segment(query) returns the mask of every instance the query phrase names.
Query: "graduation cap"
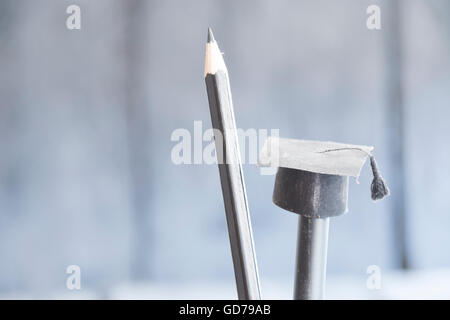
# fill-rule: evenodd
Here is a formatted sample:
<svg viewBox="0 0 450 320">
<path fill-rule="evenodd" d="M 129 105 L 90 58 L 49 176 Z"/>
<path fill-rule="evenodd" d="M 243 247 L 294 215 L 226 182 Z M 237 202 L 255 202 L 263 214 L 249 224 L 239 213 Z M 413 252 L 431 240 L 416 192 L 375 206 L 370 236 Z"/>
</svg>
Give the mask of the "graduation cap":
<svg viewBox="0 0 450 320">
<path fill-rule="evenodd" d="M 329 142 L 286 139 L 270 137 L 266 142 L 260 154 L 259 166 L 278 167 L 273 194 L 273 202 L 278 206 L 284 209 L 299 214 L 299 219 L 294 289 L 294 299 L 322 299 L 324 295 L 328 240 L 329 218 L 340 215 L 347 212 L 348 188 L 349 176 L 358 178 L 365 161 L 369 157 L 374 178 L 371 187 L 371 196 L 373 200 L 381 199 L 389 194 L 389 190 L 379 172 L 374 158 L 372 154 L 373 147 Z"/>
<path fill-rule="evenodd" d="M 305 216 L 318 218 L 335 216 L 345 213 L 347 209 L 348 187 L 348 176 L 358 178 L 365 161 L 369 157 L 374 179 L 371 185 L 371 198 L 376 201 L 390 194 L 389 190 L 377 168 L 377 164 L 372 153 L 373 147 L 369 146 L 347 144 L 332 142 L 301 140 L 269 137 L 266 142 L 259 156 L 259 166 L 278 167 L 273 196 L 273 202 L 284 209 L 301 214 Z"/>
</svg>

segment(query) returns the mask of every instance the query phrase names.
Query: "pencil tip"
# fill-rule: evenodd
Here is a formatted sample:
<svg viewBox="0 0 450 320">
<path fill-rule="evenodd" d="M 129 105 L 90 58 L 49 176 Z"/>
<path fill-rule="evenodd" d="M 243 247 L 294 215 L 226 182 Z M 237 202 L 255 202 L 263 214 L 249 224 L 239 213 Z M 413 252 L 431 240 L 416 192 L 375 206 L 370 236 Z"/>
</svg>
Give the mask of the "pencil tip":
<svg viewBox="0 0 450 320">
<path fill-rule="evenodd" d="M 208 28 L 208 30 L 207 43 L 213 42 L 215 41 L 211 28 Z"/>
</svg>

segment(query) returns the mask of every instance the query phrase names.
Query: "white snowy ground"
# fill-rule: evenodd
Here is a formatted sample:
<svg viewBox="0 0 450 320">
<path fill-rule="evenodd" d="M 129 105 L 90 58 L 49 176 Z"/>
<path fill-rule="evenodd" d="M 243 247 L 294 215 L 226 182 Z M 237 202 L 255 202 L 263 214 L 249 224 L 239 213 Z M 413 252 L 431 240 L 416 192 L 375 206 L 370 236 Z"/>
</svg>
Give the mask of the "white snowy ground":
<svg viewBox="0 0 450 320">
<path fill-rule="evenodd" d="M 381 290 L 369 290 L 366 286 L 366 278 L 357 278 L 350 276 L 342 276 L 332 275 L 328 277 L 326 287 L 326 299 L 450 299 L 450 269 L 445 270 L 419 271 L 404 273 L 387 273 L 382 275 Z M 55 292 L 50 295 L 13 293 L 0 295 L 0 299 L 195 299 L 236 299 L 234 283 L 205 283 L 157 283 L 125 284 L 110 288 L 106 288 L 101 292 L 94 291 L 84 287 L 78 291 L 68 291 Z M 292 299 L 292 282 L 285 279 L 279 281 L 262 279 L 262 293 L 264 299 Z"/>
</svg>

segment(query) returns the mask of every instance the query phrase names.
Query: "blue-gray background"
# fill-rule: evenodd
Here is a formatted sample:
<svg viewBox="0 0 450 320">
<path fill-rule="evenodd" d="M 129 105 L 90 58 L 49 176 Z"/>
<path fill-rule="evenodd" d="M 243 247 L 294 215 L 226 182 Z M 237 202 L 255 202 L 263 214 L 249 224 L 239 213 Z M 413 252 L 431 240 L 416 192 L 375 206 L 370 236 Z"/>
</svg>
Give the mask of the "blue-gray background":
<svg viewBox="0 0 450 320">
<path fill-rule="evenodd" d="M 370 170 L 365 166 L 358 185 L 351 179 L 348 215 L 332 219 L 329 238 L 328 275 L 350 274 L 365 279 L 367 266 L 376 264 L 384 271 L 407 267 L 413 270 L 450 268 L 450 168 L 449 128 L 450 74 L 450 4 L 446 0 L 376 1 L 357 0 L 335 1 L 145 1 L 131 0 L 23 1 L 0 0 L 0 294 L 22 293 L 45 298 L 66 288 L 66 266 L 74 264 L 81 266 L 83 287 L 101 291 L 125 283 L 233 283 L 233 273 L 217 167 L 213 165 L 174 165 L 171 161 L 171 133 L 179 127 L 193 131 L 194 120 L 202 120 L 204 129 L 211 127 L 203 74 L 206 29 L 211 26 L 222 50 L 230 73 L 237 125 L 245 130 L 279 128 L 282 137 L 328 140 L 375 146 L 375 153 L 383 174 L 395 191 L 386 201 L 374 203 L 369 199 Z M 297 217 L 276 207 L 271 201 L 274 176 L 261 176 L 257 167 L 245 164 L 244 169 L 262 285 L 267 281 L 293 281 Z M 366 29 L 366 9 L 371 3 L 381 6 L 382 30 Z M 72 3 L 81 6 L 81 30 L 66 29 L 66 7 Z"/>
</svg>

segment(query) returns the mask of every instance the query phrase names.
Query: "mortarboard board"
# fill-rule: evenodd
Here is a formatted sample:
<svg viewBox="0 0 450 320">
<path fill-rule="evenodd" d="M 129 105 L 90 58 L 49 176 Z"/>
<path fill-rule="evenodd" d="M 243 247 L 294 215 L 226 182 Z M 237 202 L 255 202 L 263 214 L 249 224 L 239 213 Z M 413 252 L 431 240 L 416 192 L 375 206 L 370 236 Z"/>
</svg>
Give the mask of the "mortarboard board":
<svg viewBox="0 0 450 320">
<path fill-rule="evenodd" d="M 359 177 L 361 169 L 365 162 L 368 155 L 370 155 L 374 147 L 368 146 L 356 145 L 331 142 L 290 139 L 274 137 L 269 137 L 264 145 L 259 158 L 259 166 L 283 167 L 301 170 L 323 174 L 329 174 L 345 176 Z M 338 150 L 341 152 L 330 152 L 333 150 Z"/>
</svg>

